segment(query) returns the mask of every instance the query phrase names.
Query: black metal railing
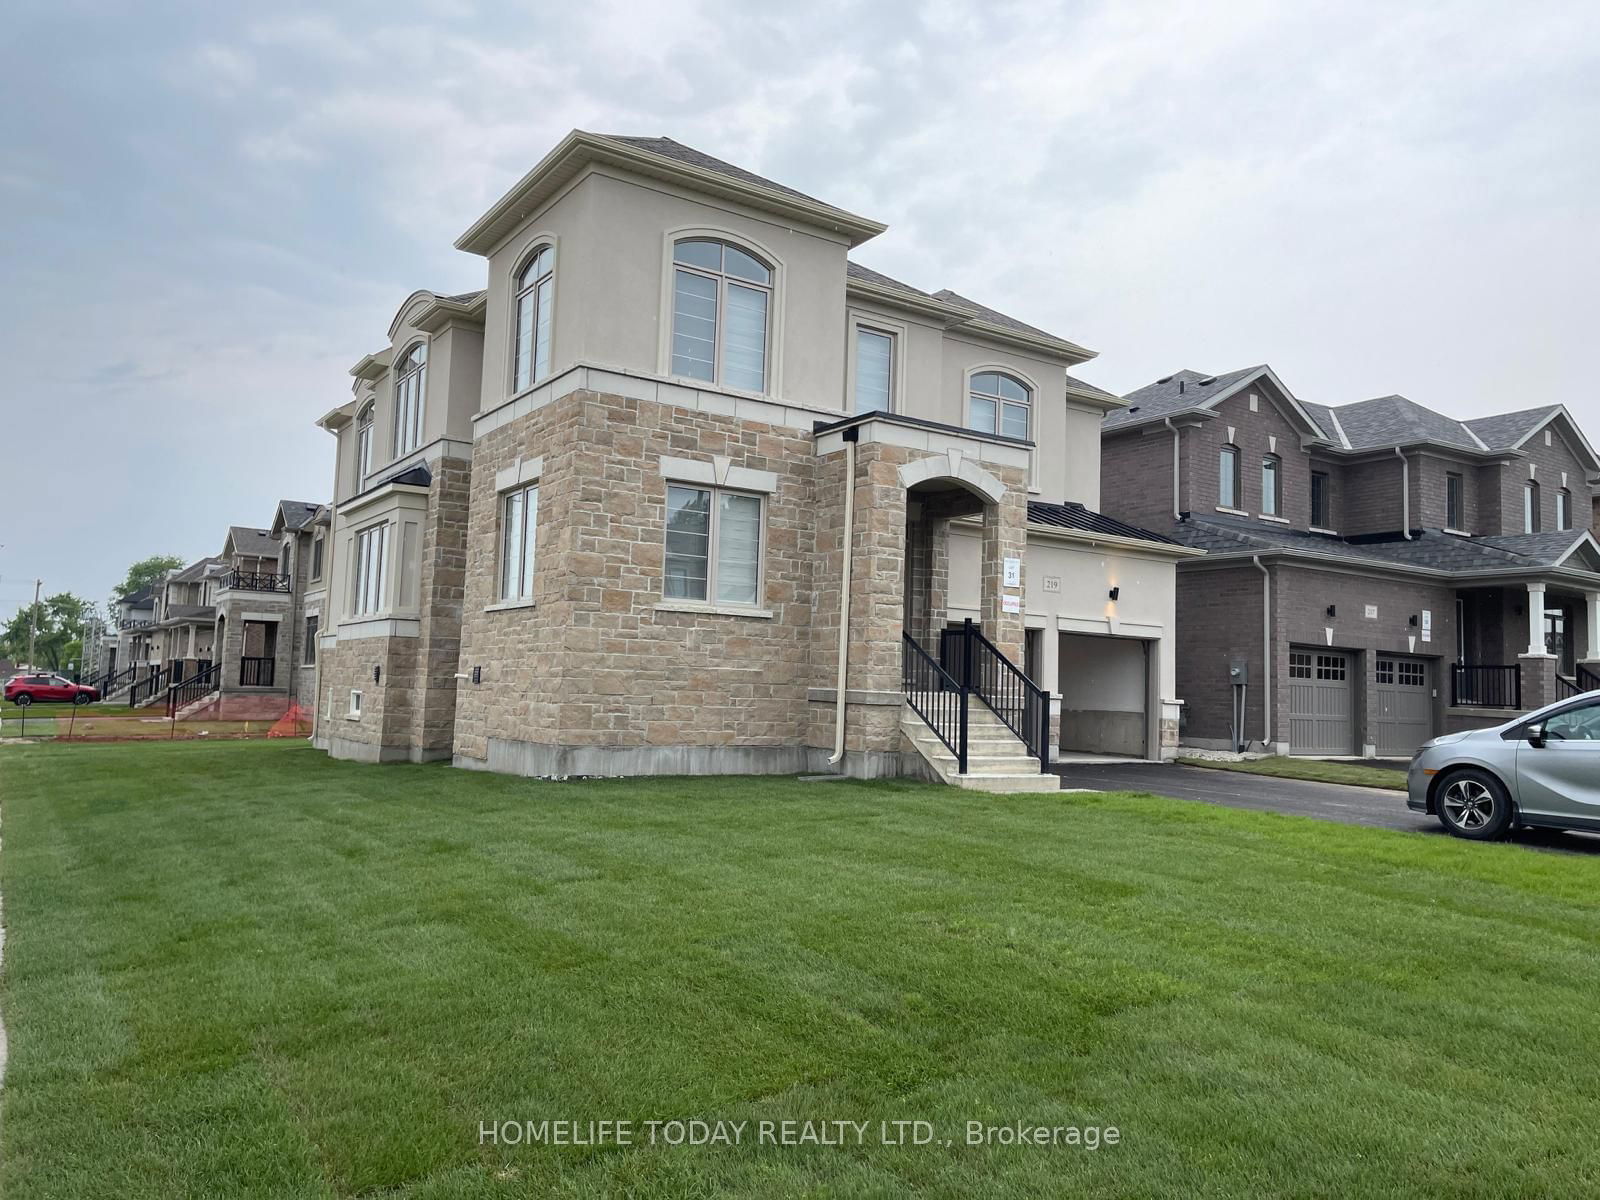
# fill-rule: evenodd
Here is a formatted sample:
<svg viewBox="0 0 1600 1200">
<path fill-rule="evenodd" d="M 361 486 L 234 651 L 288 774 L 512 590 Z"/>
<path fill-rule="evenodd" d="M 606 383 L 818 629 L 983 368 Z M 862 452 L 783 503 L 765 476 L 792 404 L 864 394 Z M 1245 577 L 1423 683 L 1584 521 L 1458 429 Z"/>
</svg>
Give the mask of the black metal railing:
<svg viewBox="0 0 1600 1200">
<path fill-rule="evenodd" d="M 1521 671 L 1518 665 L 1473 666 L 1456 665 L 1452 667 L 1451 704 L 1456 707 L 1483 707 L 1513 709 L 1522 709 Z"/>
<path fill-rule="evenodd" d="M 240 687 L 270 687 L 274 685 L 274 659 L 261 657 L 240 657 Z"/>
<path fill-rule="evenodd" d="M 1580 692 L 1600 690 L 1600 674 L 1585 665 L 1579 664 L 1576 669 L 1575 680 Z"/>
<path fill-rule="evenodd" d="M 102 701 L 115 693 L 132 684 L 142 668 L 137 664 L 106 676 L 101 682 L 92 685 L 99 689 Z"/>
<path fill-rule="evenodd" d="M 948 631 L 942 646 L 954 649 L 958 669 L 953 672 L 1027 747 L 1030 753 L 1039 759 L 1042 770 L 1049 771 L 1049 696 L 987 638 L 969 617 L 959 630 Z"/>
<path fill-rule="evenodd" d="M 909 705 L 957 759 L 957 771 L 963 774 L 967 772 L 969 692 L 907 633 L 903 633 L 902 660 L 902 687 Z"/>
<path fill-rule="evenodd" d="M 1562 700 L 1575 697 L 1583 694 L 1584 690 L 1572 679 L 1556 674 L 1556 700 Z"/>
<path fill-rule="evenodd" d="M 145 668 L 146 673 L 136 678 L 130 689 L 128 701 L 130 706 L 137 706 L 163 690 L 167 681 L 167 673 L 163 666 L 158 664 Z"/>
<path fill-rule="evenodd" d="M 221 689 L 221 663 L 208 666 L 187 678 L 170 686 L 167 695 L 167 712 L 169 717 L 174 717 L 181 709 Z"/>
<path fill-rule="evenodd" d="M 244 572 L 236 569 L 231 572 L 229 586 L 234 589 L 286 593 L 291 592 L 291 576 L 286 574 Z"/>
<path fill-rule="evenodd" d="M 131 618 L 126 618 L 118 621 L 118 628 L 122 630 L 128 630 L 148 627 L 154 623 L 151 619 Z"/>
</svg>

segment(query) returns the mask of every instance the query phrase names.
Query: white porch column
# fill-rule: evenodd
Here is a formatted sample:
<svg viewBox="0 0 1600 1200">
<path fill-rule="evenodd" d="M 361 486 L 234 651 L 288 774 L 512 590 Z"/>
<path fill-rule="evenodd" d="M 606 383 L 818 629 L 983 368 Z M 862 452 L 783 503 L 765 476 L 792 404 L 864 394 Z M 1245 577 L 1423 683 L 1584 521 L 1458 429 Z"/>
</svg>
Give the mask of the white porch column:
<svg viewBox="0 0 1600 1200">
<path fill-rule="evenodd" d="M 1587 650 L 1583 661 L 1592 662 L 1600 661 L 1600 590 L 1586 593 L 1586 610 Z"/>
<path fill-rule="evenodd" d="M 1545 639 L 1546 584 L 1541 581 L 1526 584 L 1528 596 L 1527 608 L 1529 635 L 1529 644 L 1527 652 L 1528 656 L 1546 656 L 1548 652 Z"/>
</svg>

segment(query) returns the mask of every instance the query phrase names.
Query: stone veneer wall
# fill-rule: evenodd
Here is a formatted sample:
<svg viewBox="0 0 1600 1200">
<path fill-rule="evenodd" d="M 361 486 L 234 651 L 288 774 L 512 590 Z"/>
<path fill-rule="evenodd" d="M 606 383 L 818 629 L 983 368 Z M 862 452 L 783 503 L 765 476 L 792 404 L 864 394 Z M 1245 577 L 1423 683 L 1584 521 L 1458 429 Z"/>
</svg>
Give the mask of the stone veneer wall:
<svg viewBox="0 0 1600 1200">
<path fill-rule="evenodd" d="M 343 638 L 319 651 L 316 739 L 336 757 L 367 761 L 429 761 L 450 757 L 454 734 L 468 514 L 471 464 L 463 459 L 441 458 L 434 465 L 421 542 L 419 635 Z M 331 621 L 341 602 L 338 580 L 330 581 L 322 620 Z M 348 716 L 351 690 L 364 694 L 360 719 Z"/>
<path fill-rule="evenodd" d="M 474 444 L 460 671 L 481 670 L 481 683 L 462 682 L 456 704 L 456 764 L 533 775 L 782 772 L 823 769 L 832 747 L 846 452 L 817 455 L 814 438 L 803 431 L 608 394 L 580 391 L 487 433 Z M 898 774 L 900 767 L 900 641 L 907 500 L 898 468 L 929 452 L 864 443 L 857 465 L 845 770 L 858 775 Z M 775 473 L 776 485 L 765 506 L 763 609 L 768 615 L 670 611 L 662 600 L 666 480 L 660 465 L 664 455 Z M 496 609 L 500 471 L 541 459 L 534 605 Z M 1024 555 L 1026 491 L 1021 468 L 1006 468 L 1006 503 L 988 510 L 985 540 L 993 555 Z M 999 557 L 992 558 L 985 627 L 998 644 L 1020 657 L 1023 617 L 999 612 Z"/>
</svg>

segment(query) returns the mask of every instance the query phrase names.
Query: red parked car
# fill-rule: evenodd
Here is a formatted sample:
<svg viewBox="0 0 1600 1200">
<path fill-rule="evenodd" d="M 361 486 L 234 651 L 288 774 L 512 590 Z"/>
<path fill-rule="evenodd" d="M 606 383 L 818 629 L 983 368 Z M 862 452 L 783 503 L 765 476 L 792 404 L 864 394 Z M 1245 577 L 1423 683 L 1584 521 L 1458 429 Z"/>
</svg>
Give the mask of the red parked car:
<svg viewBox="0 0 1600 1200">
<path fill-rule="evenodd" d="M 4 686 L 4 699 L 22 707 L 28 706 L 35 702 L 69 702 L 80 705 L 98 700 L 101 696 L 96 688 L 74 683 L 59 675 L 53 674 L 19 674 L 9 679 Z"/>
</svg>

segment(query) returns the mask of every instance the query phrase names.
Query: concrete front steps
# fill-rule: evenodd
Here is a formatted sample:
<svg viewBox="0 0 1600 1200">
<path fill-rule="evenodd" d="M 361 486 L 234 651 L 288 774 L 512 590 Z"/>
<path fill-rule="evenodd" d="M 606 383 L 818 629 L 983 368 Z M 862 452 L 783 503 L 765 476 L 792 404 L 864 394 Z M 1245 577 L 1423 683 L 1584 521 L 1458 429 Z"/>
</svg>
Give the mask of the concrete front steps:
<svg viewBox="0 0 1600 1200">
<path fill-rule="evenodd" d="M 1029 753 L 1025 745 L 983 704 L 974 697 L 970 701 L 968 719 L 968 773 L 958 774 L 956 758 L 908 704 L 902 713 L 902 733 L 935 774 L 946 784 L 971 790 L 1002 794 L 1061 791 L 1061 781 L 1058 776 L 1041 772 L 1039 759 Z"/>
</svg>

